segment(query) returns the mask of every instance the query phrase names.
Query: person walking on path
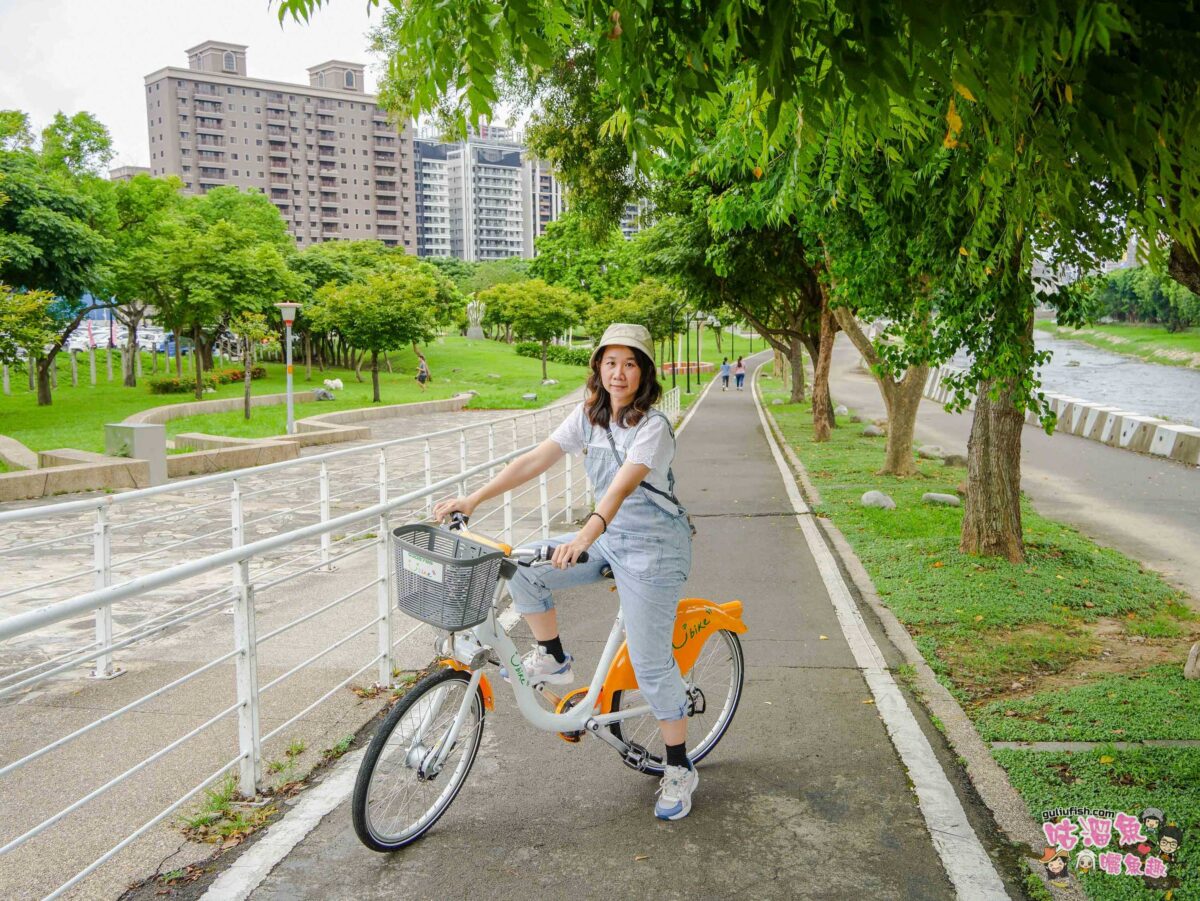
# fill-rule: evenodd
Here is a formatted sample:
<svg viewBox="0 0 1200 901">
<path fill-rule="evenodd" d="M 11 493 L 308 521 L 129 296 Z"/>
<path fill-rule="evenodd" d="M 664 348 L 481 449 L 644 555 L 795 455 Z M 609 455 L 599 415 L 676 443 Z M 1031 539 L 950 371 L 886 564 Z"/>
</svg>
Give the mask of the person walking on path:
<svg viewBox="0 0 1200 901">
<path fill-rule="evenodd" d="M 428 365 L 425 356 L 418 352 L 417 356 L 419 361 L 416 379 L 423 393 L 426 389 L 426 382 L 430 381 L 431 377 Z"/>
<path fill-rule="evenodd" d="M 728 391 L 731 369 L 728 358 L 727 357 L 723 359 L 720 368 L 720 376 L 722 380 L 722 391 Z"/>
<path fill-rule="evenodd" d="M 509 585 L 515 606 L 532 630 L 536 644 L 521 662 L 530 683 L 568 684 L 573 681 L 572 656 L 563 650 L 552 592 L 599 580 L 607 568 L 612 571 L 620 599 L 631 662 L 641 690 L 657 721 L 666 747 L 666 760 L 654 812 L 660 820 L 677 820 L 688 816 L 699 779 L 686 754 L 688 697 L 672 649 L 675 612 L 692 564 L 691 530 L 686 511 L 676 499 L 671 464 L 676 452 L 674 432 L 666 416 L 652 407 L 662 394 L 654 365 L 652 336 L 643 325 L 611 324 L 591 357 L 586 399 L 570 413 L 546 441 L 515 460 L 472 495 L 442 500 L 432 510 L 439 522 L 456 511 L 469 516 L 481 503 L 525 484 L 550 469 L 564 454 L 585 452 L 585 467 L 597 503 L 578 531 L 551 537 L 553 569 L 520 568 Z M 585 563 L 576 564 L 584 550 L 590 555 Z"/>
<path fill-rule="evenodd" d="M 742 392 L 746 369 L 743 357 L 739 356 L 733 371 L 736 381 L 736 390 Z"/>
</svg>

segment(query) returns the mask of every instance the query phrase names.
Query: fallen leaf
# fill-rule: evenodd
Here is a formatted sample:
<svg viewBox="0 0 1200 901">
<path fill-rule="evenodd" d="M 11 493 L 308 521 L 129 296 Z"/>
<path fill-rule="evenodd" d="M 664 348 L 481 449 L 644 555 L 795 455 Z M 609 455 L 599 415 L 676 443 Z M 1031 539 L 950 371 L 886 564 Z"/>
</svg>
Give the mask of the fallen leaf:
<svg viewBox="0 0 1200 901">
<path fill-rule="evenodd" d="M 649 859 L 649 855 L 641 854 L 643 855 L 635 855 L 634 861 L 641 861 Z"/>
<path fill-rule="evenodd" d="M 956 82 L 954 84 L 954 89 L 967 100 L 974 103 L 976 99 L 972 92 L 963 84 Z"/>
<path fill-rule="evenodd" d="M 872 705 L 876 702 L 872 699 L 868 699 L 861 702 L 864 704 L 868 705 Z"/>
<path fill-rule="evenodd" d="M 941 568 L 945 566 L 944 562 L 941 561 L 937 561 L 932 564 L 933 568 Z"/>
<path fill-rule="evenodd" d="M 980 622 L 984 619 L 983 615 L 977 615 L 973 618 L 975 622 Z"/>
<path fill-rule="evenodd" d="M 1064 92 L 1066 99 L 1069 104 L 1073 104 L 1073 93 L 1071 85 L 1067 84 L 1064 89 Z"/>
<path fill-rule="evenodd" d="M 818 640 L 828 640 L 828 636 L 824 635 L 820 635 Z"/>
<path fill-rule="evenodd" d="M 1099 758 L 1099 763 L 1106 764 L 1111 763 L 1115 760 L 1112 756 L 1104 755 Z"/>
</svg>

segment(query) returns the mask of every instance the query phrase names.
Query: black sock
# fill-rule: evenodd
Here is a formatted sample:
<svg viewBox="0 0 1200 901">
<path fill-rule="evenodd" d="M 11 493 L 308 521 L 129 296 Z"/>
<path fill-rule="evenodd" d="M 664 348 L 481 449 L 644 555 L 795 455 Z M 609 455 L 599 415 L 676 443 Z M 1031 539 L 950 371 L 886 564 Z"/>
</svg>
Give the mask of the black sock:
<svg viewBox="0 0 1200 901">
<path fill-rule="evenodd" d="M 538 644 L 560 664 L 565 662 L 566 656 L 559 636 L 555 636 L 554 638 L 546 640 L 539 640 Z"/>
<path fill-rule="evenodd" d="M 687 758 L 686 743 L 680 743 L 676 745 L 666 745 L 666 764 L 669 766 L 682 766 L 690 769 L 691 765 Z"/>
</svg>

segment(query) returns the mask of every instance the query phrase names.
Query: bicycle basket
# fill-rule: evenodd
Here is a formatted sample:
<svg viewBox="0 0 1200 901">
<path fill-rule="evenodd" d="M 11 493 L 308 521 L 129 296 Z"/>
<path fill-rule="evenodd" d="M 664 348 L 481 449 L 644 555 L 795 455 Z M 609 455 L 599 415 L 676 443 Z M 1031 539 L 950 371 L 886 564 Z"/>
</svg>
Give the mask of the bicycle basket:
<svg viewBox="0 0 1200 901">
<path fill-rule="evenodd" d="M 451 631 L 468 629 L 484 621 L 490 608 L 498 579 L 503 553 L 439 527 L 423 524 L 410 524 L 393 529 L 398 608 L 406 614 L 436 627 Z"/>
</svg>

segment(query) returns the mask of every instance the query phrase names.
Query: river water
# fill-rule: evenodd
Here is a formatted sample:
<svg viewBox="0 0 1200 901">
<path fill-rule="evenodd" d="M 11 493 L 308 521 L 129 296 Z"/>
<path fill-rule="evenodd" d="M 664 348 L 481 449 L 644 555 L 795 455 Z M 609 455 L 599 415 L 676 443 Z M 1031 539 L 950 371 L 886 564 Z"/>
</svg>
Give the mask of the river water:
<svg viewBox="0 0 1200 901">
<path fill-rule="evenodd" d="M 1065 340 L 1039 331 L 1035 333 L 1037 348 L 1052 351 L 1052 359 L 1039 370 L 1044 391 L 1078 398 L 1089 402 L 1117 406 L 1122 410 L 1200 427 L 1200 370 L 1152 363 L 1093 347 L 1084 343 Z M 967 360 L 960 354 L 953 362 L 960 366 L 967 365 Z"/>
</svg>

